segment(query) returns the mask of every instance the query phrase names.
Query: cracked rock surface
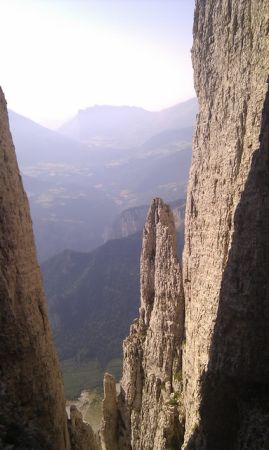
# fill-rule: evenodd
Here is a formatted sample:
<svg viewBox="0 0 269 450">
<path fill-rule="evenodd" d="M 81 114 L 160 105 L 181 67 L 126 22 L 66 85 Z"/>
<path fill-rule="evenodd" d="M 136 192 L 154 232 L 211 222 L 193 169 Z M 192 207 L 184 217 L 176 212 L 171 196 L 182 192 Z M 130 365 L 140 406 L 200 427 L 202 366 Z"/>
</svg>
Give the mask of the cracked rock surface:
<svg viewBox="0 0 269 450">
<path fill-rule="evenodd" d="M 182 439 L 181 407 L 180 400 L 182 383 L 181 372 L 181 348 L 183 337 L 184 304 L 181 274 L 181 268 L 176 255 L 176 233 L 173 215 L 170 208 L 160 199 L 155 199 L 152 203 L 144 229 L 140 269 L 141 275 L 141 303 L 139 317 L 131 326 L 130 335 L 124 342 L 124 353 L 123 374 L 119 404 L 122 429 L 120 431 L 120 449 L 147 450 L 162 450 L 172 447 L 173 443 L 178 442 Z"/>
<path fill-rule="evenodd" d="M 76 411 L 72 409 L 71 419 L 68 424 L 65 405 L 62 376 L 52 340 L 45 301 L 40 270 L 37 261 L 28 201 L 22 183 L 10 132 L 5 98 L 0 87 L 0 306 L 0 448 L 11 450 L 72 450 L 95 450 L 99 447 L 90 427 L 84 424 Z M 70 431 L 72 445 L 69 438 L 68 426 Z"/>
<path fill-rule="evenodd" d="M 6 103 L 2 90 L 0 90 L 0 301 L 1 305 L 0 316 L 0 400 L 1 407 L 0 416 L 0 448 L 14 444 L 23 449 L 36 448 L 70 449 L 62 379 L 59 366 L 54 349 L 45 304 L 40 271 L 37 261 L 28 202 L 24 192 L 9 128 Z"/>
<path fill-rule="evenodd" d="M 268 156 L 269 112 L 268 89 L 269 59 L 269 0 L 198 0 L 196 4 L 194 23 L 194 42 L 192 52 L 196 90 L 199 102 L 199 112 L 193 149 L 193 157 L 190 175 L 186 213 L 183 272 L 186 312 L 185 324 L 186 336 L 183 359 L 184 402 L 186 415 L 185 448 L 214 450 L 241 449 L 268 449 L 269 411 L 268 383 L 269 377 L 269 279 L 267 275 L 269 260 L 269 167 Z"/>
</svg>

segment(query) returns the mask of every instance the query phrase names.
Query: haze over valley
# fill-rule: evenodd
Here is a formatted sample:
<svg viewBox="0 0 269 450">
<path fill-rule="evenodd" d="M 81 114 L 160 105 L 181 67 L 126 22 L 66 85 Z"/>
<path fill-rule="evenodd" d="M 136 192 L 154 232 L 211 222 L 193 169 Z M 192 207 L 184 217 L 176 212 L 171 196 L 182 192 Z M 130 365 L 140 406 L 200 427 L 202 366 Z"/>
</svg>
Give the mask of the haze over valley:
<svg viewBox="0 0 269 450">
<path fill-rule="evenodd" d="M 81 251 L 90 251 L 110 238 L 110 229 L 117 217 L 123 210 L 142 205 L 148 205 L 153 197 L 159 196 L 168 201 L 180 199 L 185 197 L 188 174 L 191 158 L 191 147 L 193 127 L 197 109 L 196 98 L 159 112 L 149 112 L 139 108 L 117 107 L 93 107 L 81 112 L 58 131 L 49 130 L 9 110 L 10 125 L 17 152 L 18 161 L 30 203 L 38 254 L 40 262 L 66 249 Z"/>
<path fill-rule="evenodd" d="M 191 158 L 191 145 L 194 121 L 197 111 L 196 98 L 159 112 L 151 112 L 137 108 L 104 106 L 89 108 L 80 112 L 57 131 L 48 129 L 14 112 L 9 110 L 10 125 L 17 152 L 19 165 L 29 200 L 39 260 L 41 265 L 53 334 L 63 369 L 67 398 L 77 398 L 83 389 L 96 389 L 100 392 L 104 370 L 113 373 L 118 380 L 121 372 L 122 345 L 139 305 L 139 264 L 141 248 L 142 232 L 151 198 L 159 196 L 171 202 L 178 230 L 178 251 L 181 256 L 184 239 L 184 220 L 186 185 Z"/>
<path fill-rule="evenodd" d="M 0 450 L 268 450 L 269 434 L 269 238 L 269 78 L 269 0 L 23 0 L 1 0 L 0 181 Z"/>
</svg>

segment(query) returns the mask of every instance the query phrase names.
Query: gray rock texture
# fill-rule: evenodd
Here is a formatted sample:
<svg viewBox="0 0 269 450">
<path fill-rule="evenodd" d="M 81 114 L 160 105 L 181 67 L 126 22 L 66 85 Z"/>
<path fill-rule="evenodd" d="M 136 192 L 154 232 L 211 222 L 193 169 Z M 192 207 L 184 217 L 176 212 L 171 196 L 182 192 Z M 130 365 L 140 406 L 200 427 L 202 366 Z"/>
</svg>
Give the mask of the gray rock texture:
<svg viewBox="0 0 269 450">
<path fill-rule="evenodd" d="M 115 378 L 111 375 L 105 372 L 104 379 L 104 398 L 102 406 L 102 421 L 100 433 L 101 435 L 101 446 L 102 450 L 119 450 L 118 422 L 118 416 L 119 414 L 118 409 L 116 387 Z"/>
<path fill-rule="evenodd" d="M 174 260 L 172 231 L 168 211 L 159 199 L 153 203 L 145 228 L 141 265 L 141 300 L 140 317 L 132 326 L 130 335 L 124 343 L 124 364 L 120 409 L 128 438 L 120 448 L 138 450 L 160 449 L 217 450 L 261 450 L 269 448 L 269 238 L 269 53 L 269 0 L 197 0 L 194 21 L 194 43 L 192 51 L 196 90 L 199 101 L 199 112 L 195 136 L 186 211 L 183 277 L 185 304 L 185 331 L 183 332 L 183 298 L 180 268 Z M 180 385 L 174 385 L 174 366 L 179 373 L 183 366 L 183 392 Z M 172 393 L 176 393 L 176 409 L 169 414 Z M 178 430 L 171 442 L 167 441 L 167 430 Z M 177 427 L 172 426 L 172 417 L 176 417 Z M 179 352 L 183 347 L 183 358 Z"/>
<path fill-rule="evenodd" d="M 144 205 L 140 206 L 127 209 L 121 212 L 112 225 L 107 231 L 106 240 L 117 239 L 131 235 L 136 233 L 142 231 L 146 220 L 149 207 L 148 205 Z M 176 229 L 180 234 L 181 239 L 183 239 L 184 235 L 185 202 L 185 199 L 171 202 L 170 205 L 174 216 Z"/>
<path fill-rule="evenodd" d="M 269 254 L 269 113 L 268 77 L 269 69 L 269 0 L 197 0 L 194 22 L 194 42 L 192 51 L 196 89 L 200 109 L 194 141 L 193 156 L 187 199 L 183 272 L 186 312 L 185 324 L 186 336 L 183 359 L 184 402 L 186 415 L 185 441 L 184 447 L 190 449 L 222 450 L 269 449 L 269 443 Z"/>
<path fill-rule="evenodd" d="M 10 445 L 22 449 L 42 448 L 62 450 L 70 448 L 68 435 L 62 379 L 51 336 L 44 299 L 41 276 L 37 262 L 28 203 L 21 181 L 9 127 L 5 99 L 0 89 L 0 304 L 0 410 L 0 448 Z"/>
<path fill-rule="evenodd" d="M 74 404 L 70 408 L 70 420 L 68 421 L 68 425 L 71 443 L 72 450 L 100 450 L 100 445 L 98 437 L 95 435 L 90 425 L 84 422 L 81 413 Z"/>
<path fill-rule="evenodd" d="M 40 271 L 37 261 L 28 202 L 23 188 L 9 126 L 5 98 L 0 87 L 0 306 L 0 448 L 10 450 L 72 450 L 98 450 L 98 443 L 90 427 L 83 423 L 80 415 L 73 406 L 71 409 L 71 419 L 67 422 L 62 377 L 53 344 L 47 314 Z M 71 444 L 68 429 L 69 425 Z"/>
<path fill-rule="evenodd" d="M 184 307 L 181 270 L 176 253 L 176 233 L 173 214 L 170 208 L 160 199 L 154 199 L 149 212 L 144 230 L 141 260 L 141 304 L 139 317 L 131 327 L 130 334 L 124 343 L 124 352 L 123 375 L 119 400 L 120 420 L 119 425 L 120 449 L 145 450 L 162 450 L 170 448 L 182 439 L 181 394 L 182 383 L 181 366 L 181 347 L 183 339 L 184 325 Z"/>
</svg>

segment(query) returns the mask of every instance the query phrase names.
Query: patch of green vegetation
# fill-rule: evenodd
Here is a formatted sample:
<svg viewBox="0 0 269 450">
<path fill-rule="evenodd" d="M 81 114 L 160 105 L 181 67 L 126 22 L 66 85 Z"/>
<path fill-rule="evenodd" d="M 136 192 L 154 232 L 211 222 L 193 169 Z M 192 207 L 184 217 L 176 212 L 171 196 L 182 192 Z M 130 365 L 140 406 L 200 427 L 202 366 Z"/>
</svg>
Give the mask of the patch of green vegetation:
<svg viewBox="0 0 269 450">
<path fill-rule="evenodd" d="M 145 337 L 146 339 L 147 333 L 146 329 L 142 329 L 139 334 L 139 335 L 144 341 Z"/>
<path fill-rule="evenodd" d="M 174 446 L 170 446 L 167 450 L 178 450 L 179 446 L 178 448 L 178 444 L 177 442 Z"/>
<path fill-rule="evenodd" d="M 177 450 L 179 449 L 179 445 L 180 445 L 178 441 L 176 440 L 174 440 L 174 441 L 170 443 L 170 445 L 167 450 Z"/>
<path fill-rule="evenodd" d="M 110 360 L 122 357 L 122 342 L 129 333 L 130 326 L 137 314 L 139 306 L 139 263 L 141 247 L 141 232 L 125 238 L 112 240 L 89 253 L 81 253 L 67 250 L 51 259 L 42 265 L 46 293 L 49 309 L 49 315 L 53 331 L 55 344 L 61 361 L 65 361 L 71 359 L 80 364 L 97 359 L 104 371 Z"/>
<path fill-rule="evenodd" d="M 172 399 L 171 397 L 168 403 L 169 405 L 173 406 L 177 406 L 178 402 L 177 398 L 173 397 Z"/>
<path fill-rule="evenodd" d="M 168 402 L 169 405 L 173 406 L 177 406 L 179 401 L 180 396 L 180 392 L 176 392 L 172 393 L 170 398 Z"/>
<path fill-rule="evenodd" d="M 174 375 L 174 380 L 178 382 L 182 382 L 182 370 L 178 370 Z"/>
</svg>

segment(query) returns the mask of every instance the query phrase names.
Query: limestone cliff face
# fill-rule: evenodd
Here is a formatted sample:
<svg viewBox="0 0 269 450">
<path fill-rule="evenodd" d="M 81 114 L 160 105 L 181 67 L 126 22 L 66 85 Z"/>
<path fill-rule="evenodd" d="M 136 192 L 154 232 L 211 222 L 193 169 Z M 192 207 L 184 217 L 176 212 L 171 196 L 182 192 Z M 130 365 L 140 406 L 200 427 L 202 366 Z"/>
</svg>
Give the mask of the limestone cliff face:
<svg viewBox="0 0 269 450">
<path fill-rule="evenodd" d="M 197 0 L 194 22 L 193 62 L 195 77 L 195 84 L 200 106 L 194 144 L 187 203 L 185 234 L 184 269 L 183 273 L 186 309 L 186 344 L 183 357 L 184 377 L 184 401 L 186 416 L 185 447 L 189 449 L 225 450 L 234 449 L 268 449 L 269 435 L 269 281 L 268 273 L 269 261 L 269 104 L 268 84 L 269 64 L 269 0 Z"/>
<path fill-rule="evenodd" d="M 124 346 L 124 368 L 121 395 L 119 399 L 124 439 L 119 449 L 147 450 L 151 449 L 226 450 L 269 449 L 269 443 L 269 232 L 269 0 L 197 0 L 194 21 L 193 61 L 195 77 L 195 85 L 200 106 L 194 143 L 186 212 L 183 276 L 185 303 L 185 343 L 181 345 L 183 337 L 183 299 L 180 269 L 174 258 L 172 239 L 163 236 L 173 236 L 165 206 L 158 200 L 153 203 L 145 228 L 141 267 L 141 300 L 140 317 L 134 324 Z M 175 377 L 174 367 L 181 368 L 180 348 L 183 348 L 183 389 L 174 383 Z M 175 411 L 170 410 L 173 391 L 177 393 Z M 172 430 L 173 439 L 167 441 L 167 430 Z"/>
<path fill-rule="evenodd" d="M 119 450 L 119 437 L 118 433 L 119 427 L 119 413 L 117 400 L 116 385 L 114 377 L 110 374 L 106 373 L 104 377 L 104 397 L 102 407 L 102 420 L 100 433 L 101 437 L 101 446 L 102 450 Z"/>
<path fill-rule="evenodd" d="M 139 232 L 142 231 L 145 223 L 148 211 L 148 206 L 144 205 L 142 206 L 134 207 L 123 211 L 116 219 L 113 224 L 107 232 L 106 240 L 115 239 L 126 237 Z M 183 241 L 184 229 L 185 205 L 185 199 L 183 200 L 178 200 L 170 203 L 171 208 L 174 216 L 176 229 L 180 234 L 180 237 Z"/>
<path fill-rule="evenodd" d="M 142 254 L 141 259 L 141 304 L 139 317 L 131 327 L 130 334 L 124 343 L 124 357 L 123 378 L 121 384 L 121 394 L 119 398 L 120 419 L 119 424 L 119 449 L 143 450 L 162 450 L 170 448 L 182 439 L 182 426 L 180 414 L 181 408 L 180 401 L 181 381 L 181 347 L 183 339 L 183 324 L 184 312 L 181 270 L 176 254 L 176 234 L 173 215 L 169 207 L 159 199 L 155 199 L 150 209 L 144 230 Z"/>
<path fill-rule="evenodd" d="M 40 272 L 37 262 L 28 202 L 22 184 L 18 168 L 13 144 L 9 129 L 5 98 L 0 87 L 0 305 L 0 449 L 29 450 L 70 450 L 71 448 L 67 424 L 62 378 L 53 345 L 46 310 Z M 98 444 L 90 427 L 86 426 L 73 408 L 69 428 L 73 450 L 96 450 Z"/>
<path fill-rule="evenodd" d="M 1 303 L 0 318 L 0 423 L 0 446 L 15 444 L 15 448 L 49 448 L 70 449 L 61 375 L 52 342 L 44 300 L 40 271 L 38 267 L 27 198 L 24 192 L 9 129 L 6 103 L 2 92 L 0 89 L 0 299 Z"/>
<path fill-rule="evenodd" d="M 70 410 L 70 420 L 68 421 L 68 425 L 69 431 L 72 450 L 100 450 L 100 444 L 98 436 L 95 435 L 90 425 L 84 422 L 82 416 L 81 412 L 79 411 L 75 405 L 71 405 Z"/>
<path fill-rule="evenodd" d="M 0 406 L 0 447 L 4 448 L 9 444 L 21 449 L 44 448 L 61 450 L 70 448 L 67 426 L 62 380 L 52 341 L 44 300 L 40 271 L 38 267 L 27 198 L 24 192 L 9 129 L 6 102 L 0 89 L 0 304 Z"/>
</svg>

